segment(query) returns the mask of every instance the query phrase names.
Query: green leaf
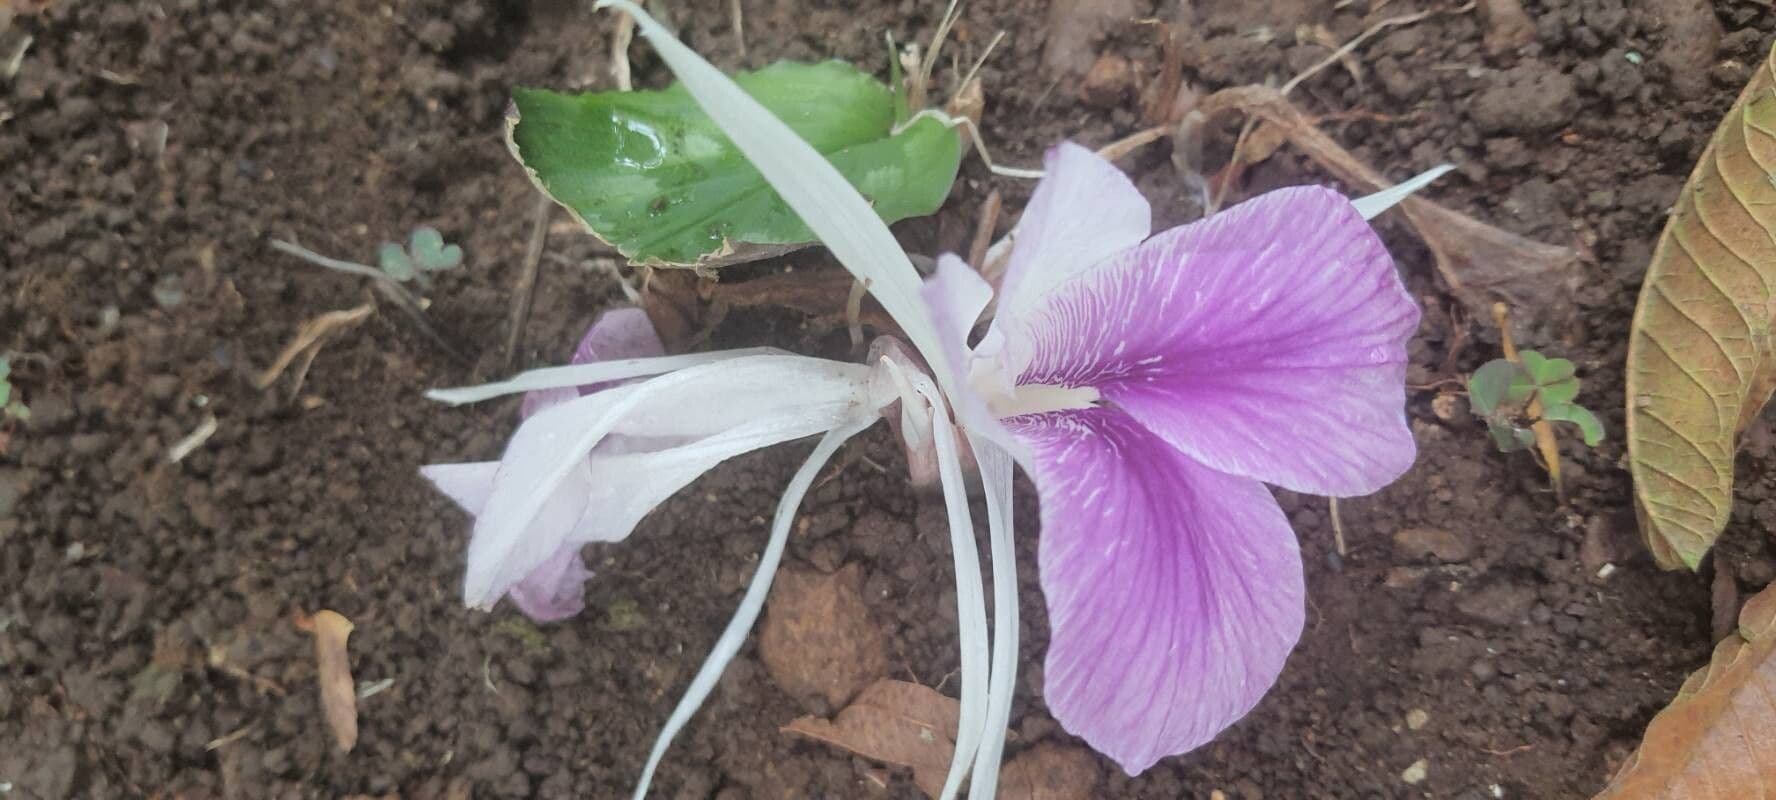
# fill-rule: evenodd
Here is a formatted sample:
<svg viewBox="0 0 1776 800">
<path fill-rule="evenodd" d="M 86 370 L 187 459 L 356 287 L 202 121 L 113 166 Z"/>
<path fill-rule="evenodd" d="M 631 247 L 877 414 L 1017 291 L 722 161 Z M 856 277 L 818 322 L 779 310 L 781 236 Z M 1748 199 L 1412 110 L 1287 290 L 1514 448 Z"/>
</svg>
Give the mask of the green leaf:
<svg viewBox="0 0 1776 800">
<path fill-rule="evenodd" d="M 1519 355 L 1525 368 L 1538 386 L 1548 386 L 1563 381 L 1573 379 L 1576 374 L 1576 368 L 1570 360 L 1562 358 L 1547 358 L 1533 350 L 1523 350 Z"/>
<path fill-rule="evenodd" d="M 1477 416 L 1490 417 L 1506 401 L 1509 388 L 1523 371 L 1518 365 L 1503 359 L 1495 359 L 1484 364 L 1470 376 L 1468 386 L 1470 406 Z"/>
<path fill-rule="evenodd" d="M 1575 423 L 1580 429 L 1585 445 L 1594 447 L 1604 439 L 1604 432 L 1600 420 L 1589 410 L 1577 405 L 1569 404 L 1544 406 L 1543 418 L 1552 421 Z"/>
<path fill-rule="evenodd" d="M 1533 384 L 1534 391 L 1539 392 L 1539 398 L 1545 405 L 1569 403 L 1575 398 L 1580 388 L 1580 383 L 1576 378 L 1576 368 L 1570 360 L 1561 358 L 1550 359 L 1533 350 L 1524 350 L 1520 354 L 1524 367 Z"/>
<path fill-rule="evenodd" d="M 30 409 L 21 402 L 17 401 L 13 401 L 4 405 L 4 415 L 9 416 L 23 422 L 29 423 L 31 414 Z"/>
<path fill-rule="evenodd" d="M 4 379 L 0 379 L 0 407 L 6 406 L 9 402 L 11 396 L 12 388 L 9 382 L 5 381 Z"/>
<path fill-rule="evenodd" d="M 458 245 L 446 245 L 441 233 L 434 228 L 421 226 L 413 231 L 410 238 L 409 253 L 413 264 L 419 268 L 428 271 L 438 271 L 450 269 L 460 265 L 464 254 Z"/>
<path fill-rule="evenodd" d="M 678 84 L 664 90 L 570 95 L 540 90 L 516 90 L 508 140 L 514 154 L 546 193 L 575 213 L 590 230 L 638 264 L 715 267 L 763 257 L 814 242 L 814 235 Z M 848 64 L 832 61 L 815 64 L 783 62 L 735 77 L 736 82 L 816 148 L 867 198 L 886 223 L 933 212 L 944 203 L 962 157 L 960 136 L 933 118 L 921 119 L 894 134 L 895 96 L 886 86 Z"/>
<path fill-rule="evenodd" d="M 415 267 L 407 252 L 398 243 L 384 242 L 379 249 L 378 263 L 381 270 L 396 281 L 404 282 L 413 278 L 416 273 Z"/>
</svg>

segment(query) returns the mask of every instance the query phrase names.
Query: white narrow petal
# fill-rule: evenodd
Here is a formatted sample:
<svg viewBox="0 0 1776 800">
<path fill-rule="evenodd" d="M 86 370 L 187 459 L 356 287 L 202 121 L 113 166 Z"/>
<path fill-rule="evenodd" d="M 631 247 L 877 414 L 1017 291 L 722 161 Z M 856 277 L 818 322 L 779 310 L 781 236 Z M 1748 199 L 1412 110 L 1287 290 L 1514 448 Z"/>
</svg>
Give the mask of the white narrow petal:
<svg viewBox="0 0 1776 800">
<path fill-rule="evenodd" d="M 471 539 L 464 602 L 473 607 L 485 607 L 567 543 L 623 537 L 651 507 L 721 460 L 736 453 L 824 430 L 853 414 L 871 412 L 868 367 L 816 358 L 772 355 L 741 358 L 684 369 L 640 383 L 611 388 L 542 410 L 522 424 L 510 442 Z M 593 449 L 613 433 L 622 437 L 623 451 L 593 456 Z M 676 447 L 651 463 L 643 455 Z"/>
<path fill-rule="evenodd" d="M 492 491 L 493 483 L 499 467 L 499 461 L 482 462 L 446 463 L 426 465 L 420 468 L 420 474 L 470 515 L 479 515 Z"/>
<path fill-rule="evenodd" d="M 773 114 L 702 57 L 679 41 L 630 0 L 600 0 L 597 8 L 614 7 L 629 13 L 647 38 L 693 98 L 848 271 L 867 283 L 871 292 L 901 326 L 947 388 L 948 378 L 932 320 L 918 297 L 920 278 L 897 241 L 869 204 L 822 155 Z"/>
<path fill-rule="evenodd" d="M 953 760 L 940 799 L 949 800 L 955 797 L 973 762 L 987 723 L 987 701 L 981 690 L 988 688 L 991 651 L 988 641 L 984 591 L 955 428 L 935 387 L 922 375 L 914 375 L 914 384 L 932 404 L 933 426 L 941 483 L 948 517 L 957 583 L 958 625 L 961 665 L 959 724 Z"/>
<path fill-rule="evenodd" d="M 974 764 L 969 798 L 991 798 L 995 796 L 1011 707 L 1015 692 L 1018 657 L 1018 587 L 1013 529 L 1012 456 L 983 436 L 970 432 L 968 438 L 979 467 L 987 505 L 994 599 L 994 613 L 991 664 L 984 733 Z"/>
<path fill-rule="evenodd" d="M 544 368 L 527 371 L 503 381 L 473 386 L 430 390 L 425 394 L 428 399 L 453 405 L 477 402 L 505 395 L 530 391 L 572 387 L 667 373 L 681 369 L 749 356 L 786 354 L 783 350 L 768 347 L 740 349 L 660 357 L 614 360 Z"/>
<path fill-rule="evenodd" d="M 759 615 L 783 554 L 796 510 L 822 467 L 845 441 L 874 423 L 872 415 L 828 432 L 791 480 L 779 502 L 768 541 L 754 576 L 735 613 L 669 718 L 656 740 L 633 795 L 638 800 L 645 797 L 654 774 L 672 740 L 711 693 L 726 667 L 738 652 Z"/>
<path fill-rule="evenodd" d="M 591 485 L 585 510 L 571 537 L 575 542 L 614 541 L 625 539 L 653 508 L 723 461 L 737 455 L 833 429 L 862 414 L 873 414 L 858 403 L 823 402 L 781 409 L 725 431 L 703 438 L 680 442 L 674 440 L 668 447 L 605 455 L 600 448 L 591 458 Z M 623 438 L 624 443 L 639 443 L 651 440 Z"/>
<path fill-rule="evenodd" d="M 1365 220 L 1372 219 L 1426 186 L 1438 178 L 1454 169 L 1453 165 L 1445 164 L 1433 168 L 1399 184 L 1351 201 Z"/>
</svg>

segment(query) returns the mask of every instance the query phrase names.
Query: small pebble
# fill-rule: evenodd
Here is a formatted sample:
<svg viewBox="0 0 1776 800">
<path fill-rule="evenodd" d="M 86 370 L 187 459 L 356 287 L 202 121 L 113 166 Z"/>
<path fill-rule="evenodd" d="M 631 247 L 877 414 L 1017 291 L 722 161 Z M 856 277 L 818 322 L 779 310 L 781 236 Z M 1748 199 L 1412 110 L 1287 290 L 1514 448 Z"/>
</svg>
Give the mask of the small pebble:
<svg viewBox="0 0 1776 800">
<path fill-rule="evenodd" d="M 1415 785 L 1421 782 L 1427 777 L 1428 767 L 1428 762 L 1424 759 L 1419 759 L 1412 764 L 1401 773 L 1401 779 L 1406 783 L 1410 785 Z"/>
<path fill-rule="evenodd" d="M 1422 709 L 1414 708 L 1407 712 L 1405 719 L 1408 729 L 1415 731 L 1422 729 L 1429 722 L 1429 714 Z"/>
</svg>

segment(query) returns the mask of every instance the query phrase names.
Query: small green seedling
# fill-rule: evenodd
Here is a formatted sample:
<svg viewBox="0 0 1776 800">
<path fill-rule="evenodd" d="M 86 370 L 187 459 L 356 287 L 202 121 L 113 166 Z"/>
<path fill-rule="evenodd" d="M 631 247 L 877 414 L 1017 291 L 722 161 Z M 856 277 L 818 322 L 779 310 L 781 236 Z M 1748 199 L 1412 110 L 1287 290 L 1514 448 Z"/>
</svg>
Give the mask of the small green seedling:
<svg viewBox="0 0 1776 800">
<path fill-rule="evenodd" d="M 413 229 L 407 247 L 394 242 L 385 242 L 379 250 L 378 265 L 385 274 L 400 283 L 415 279 L 422 286 L 429 286 L 428 273 L 445 271 L 459 266 L 463 260 L 463 252 L 460 246 L 446 243 L 441 233 L 434 228 L 424 226 Z"/>
<path fill-rule="evenodd" d="M 1586 445 L 1595 447 L 1605 437 L 1601 423 L 1591 411 L 1573 402 L 1580 389 L 1573 362 L 1560 358 L 1550 359 L 1531 349 L 1519 352 L 1519 361 L 1496 359 L 1486 363 L 1473 373 L 1468 384 L 1470 406 L 1473 413 L 1485 421 L 1488 431 L 1502 452 L 1533 448 L 1536 442 L 1533 426 L 1540 421 L 1572 423 L 1577 426 Z"/>
<path fill-rule="evenodd" d="M 28 422 L 30 418 L 30 410 L 20 399 L 13 397 L 13 388 L 9 380 L 11 367 L 8 359 L 0 356 L 0 424 L 15 422 Z"/>
<path fill-rule="evenodd" d="M 440 332 L 429 322 L 424 312 L 428 304 L 406 286 L 408 281 L 416 282 L 423 291 L 430 288 L 429 273 L 453 269 L 464 261 L 464 252 L 460 246 L 446 243 L 441 233 L 427 225 L 413 229 L 405 249 L 398 243 L 386 242 L 379 248 L 377 267 L 328 257 L 286 241 L 270 240 L 274 249 L 328 269 L 372 279 L 375 289 L 408 316 L 426 337 L 459 361 L 472 361 L 463 350 Z"/>
</svg>

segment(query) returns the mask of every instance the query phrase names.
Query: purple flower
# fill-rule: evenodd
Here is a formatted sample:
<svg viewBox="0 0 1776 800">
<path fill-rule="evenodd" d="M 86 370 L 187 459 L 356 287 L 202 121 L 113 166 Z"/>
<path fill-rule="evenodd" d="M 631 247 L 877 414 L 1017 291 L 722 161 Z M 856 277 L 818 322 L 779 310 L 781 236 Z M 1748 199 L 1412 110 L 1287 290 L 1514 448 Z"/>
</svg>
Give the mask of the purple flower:
<svg viewBox="0 0 1776 800">
<path fill-rule="evenodd" d="M 1017 229 L 992 326 L 972 351 L 962 341 L 993 295 L 983 280 L 957 258 L 945 257 L 924 289 L 962 390 L 951 395 L 965 424 L 1008 432 L 1040 493 L 1040 573 L 1052 631 L 1045 669 L 1045 700 L 1059 723 L 1137 775 L 1163 757 L 1199 747 L 1248 712 L 1274 682 L 1303 627 L 1304 584 L 1299 551 L 1288 521 L 1263 483 L 1312 494 L 1347 496 L 1371 493 L 1403 474 L 1416 455 L 1404 412 L 1405 344 L 1420 316 L 1377 235 L 1351 200 L 1323 187 L 1276 190 L 1202 220 L 1149 237 L 1149 206 L 1128 179 L 1111 164 L 1075 144 L 1051 149 L 1044 176 Z"/>
</svg>

